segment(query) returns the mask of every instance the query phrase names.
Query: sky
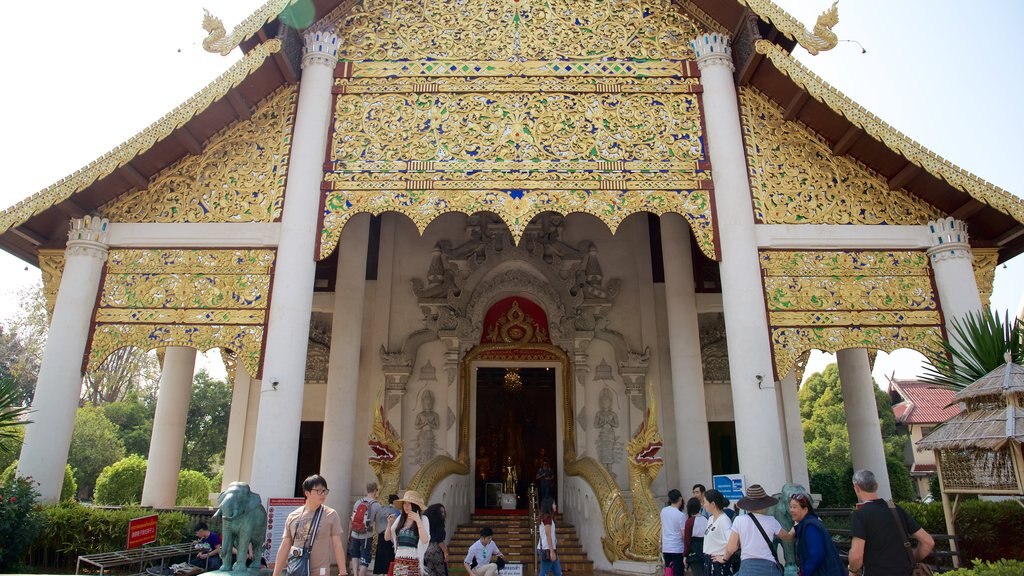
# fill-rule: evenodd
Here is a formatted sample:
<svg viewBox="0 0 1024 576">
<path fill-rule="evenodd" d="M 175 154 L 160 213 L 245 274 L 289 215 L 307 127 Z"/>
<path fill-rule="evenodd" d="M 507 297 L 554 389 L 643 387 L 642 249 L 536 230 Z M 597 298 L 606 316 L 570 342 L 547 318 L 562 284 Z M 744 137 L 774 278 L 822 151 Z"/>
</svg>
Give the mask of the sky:
<svg viewBox="0 0 1024 576">
<path fill-rule="evenodd" d="M 5 137 L 0 138 L 0 207 L 9 206 L 68 175 L 138 133 L 216 78 L 241 57 L 238 49 L 226 57 L 206 52 L 201 48 L 203 7 L 222 19 L 229 30 L 263 3 L 259 0 L 177 0 L 170 2 L 131 0 L 52 0 L 45 2 L 13 2 L 5 5 L 7 49 L 1 57 L 7 89 L 0 91 L 0 122 Z M 834 29 L 841 39 L 860 42 L 841 42 L 835 49 L 812 57 L 798 46 L 793 54 L 819 76 L 885 121 L 948 160 L 1017 195 L 1024 195 L 1024 172 L 1018 168 L 1024 154 L 1024 109 L 1019 102 L 1024 89 L 1024 61 L 1018 57 L 1018 24 L 1024 17 L 1024 3 L 1017 0 L 981 0 L 970 4 L 949 0 L 843 0 L 839 5 L 840 22 Z M 0 323 L 17 311 L 17 291 L 40 280 L 39 270 L 0 251 Z M 1024 282 L 1024 255 L 998 268 L 992 303 L 997 310 L 1018 311 Z M 919 373 L 921 356 L 908 351 L 878 355 L 873 376 L 883 387 L 887 377 L 909 378 Z M 818 14 L 832 5 L 830 0 L 777 0 L 780 6 L 811 28 Z M 833 358 L 816 353 L 808 363 L 807 375 L 823 368 Z M 224 374 L 219 361 L 214 358 L 199 362 L 215 374 Z"/>
</svg>

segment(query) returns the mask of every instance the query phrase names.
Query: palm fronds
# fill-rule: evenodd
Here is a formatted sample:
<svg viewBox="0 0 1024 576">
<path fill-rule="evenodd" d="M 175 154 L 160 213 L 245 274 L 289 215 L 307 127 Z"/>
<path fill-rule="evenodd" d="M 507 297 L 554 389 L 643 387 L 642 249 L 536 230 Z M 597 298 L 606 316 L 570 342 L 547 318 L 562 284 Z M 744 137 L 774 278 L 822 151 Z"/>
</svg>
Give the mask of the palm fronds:
<svg viewBox="0 0 1024 576">
<path fill-rule="evenodd" d="M 1004 355 L 1009 351 L 1013 362 L 1020 363 L 1024 360 L 1024 325 L 1015 317 L 1012 322 L 1007 311 L 1002 318 L 996 311 L 986 309 L 969 313 L 966 317 L 952 320 L 952 333 L 949 340 L 942 340 L 926 355 L 929 363 L 925 365 L 922 380 L 944 388 L 961 390 L 1005 363 Z"/>
<path fill-rule="evenodd" d="M 16 383 L 12 379 L 6 378 L 0 378 L 0 452 L 9 453 L 18 449 L 11 441 L 20 438 L 16 432 L 17 428 L 30 422 L 24 418 L 31 412 L 30 407 L 20 405 L 21 395 Z"/>
</svg>

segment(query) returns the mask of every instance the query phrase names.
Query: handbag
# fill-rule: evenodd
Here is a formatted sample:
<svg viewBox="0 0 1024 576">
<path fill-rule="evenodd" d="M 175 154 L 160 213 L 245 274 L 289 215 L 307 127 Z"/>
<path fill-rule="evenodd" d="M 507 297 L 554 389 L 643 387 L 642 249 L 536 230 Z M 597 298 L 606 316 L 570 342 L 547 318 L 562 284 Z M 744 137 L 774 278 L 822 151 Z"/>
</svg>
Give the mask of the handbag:
<svg viewBox="0 0 1024 576">
<path fill-rule="evenodd" d="M 536 551 L 538 561 L 543 562 L 551 562 L 551 557 L 550 550 L 537 548 Z"/>
<path fill-rule="evenodd" d="M 312 520 L 310 529 L 307 533 L 307 540 L 300 552 L 296 554 L 297 550 L 293 547 L 292 552 L 288 559 L 287 563 L 286 572 L 287 576 L 310 576 L 310 562 L 311 552 L 317 533 L 323 509 L 322 504 L 316 511 Z"/>
<path fill-rule="evenodd" d="M 887 504 L 899 527 L 903 540 L 903 545 L 909 560 L 912 567 L 911 576 L 933 576 L 933 570 L 931 566 L 923 562 L 915 562 L 914 555 L 907 531 L 903 521 L 896 509 L 895 505 L 891 500 L 887 500 Z"/>
</svg>

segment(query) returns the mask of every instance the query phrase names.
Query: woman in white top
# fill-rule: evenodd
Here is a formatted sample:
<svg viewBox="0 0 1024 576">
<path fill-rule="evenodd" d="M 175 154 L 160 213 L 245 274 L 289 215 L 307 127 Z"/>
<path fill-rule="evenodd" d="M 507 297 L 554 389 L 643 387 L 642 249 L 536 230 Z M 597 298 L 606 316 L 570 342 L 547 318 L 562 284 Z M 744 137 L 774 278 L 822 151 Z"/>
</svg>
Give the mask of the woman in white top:
<svg viewBox="0 0 1024 576">
<path fill-rule="evenodd" d="M 726 549 L 731 531 L 732 523 L 728 515 L 723 512 L 728 507 L 729 502 L 722 493 L 714 489 L 705 491 L 705 509 L 710 515 L 703 542 L 704 566 L 706 576 L 732 576 L 734 564 L 726 562 L 716 562 L 712 560 L 722 556 Z"/>
<path fill-rule="evenodd" d="M 733 523 L 732 533 L 720 561 L 727 562 L 737 549 L 741 550 L 741 566 L 736 576 L 782 576 L 782 567 L 777 560 L 772 543 L 773 537 L 788 541 L 794 538 L 790 531 L 785 531 L 775 518 L 766 514 L 768 508 L 778 503 L 777 499 L 767 495 L 761 485 L 750 485 L 745 497 L 740 499 L 737 506 L 749 514 L 737 517 Z"/>
<path fill-rule="evenodd" d="M 673 576 L 683 576 L 685 569 L 684 559 L 685 555 L 683 540 L 686 515 L 681 509 L 683 502 L 681 492 L 677 489 L 671 489 L 668 494 L 669 503 L 661 511 L 662 550 L 665 568 L 672 568 Z"/>
<path fill-rule="evenodd" d="M 555 515 L 557 511 L 557 506 L 554 499 L 549 497 L 544 499 L 541 503 L 540 530 L 540 536 L 538 544 L 538 553 L 540 557 L 540 567 L 538 576 L 546 576 L 549 572 L 554 576 L 562 576 L 561 564 L 556 552 L 557 546 Z"/>
</svg>

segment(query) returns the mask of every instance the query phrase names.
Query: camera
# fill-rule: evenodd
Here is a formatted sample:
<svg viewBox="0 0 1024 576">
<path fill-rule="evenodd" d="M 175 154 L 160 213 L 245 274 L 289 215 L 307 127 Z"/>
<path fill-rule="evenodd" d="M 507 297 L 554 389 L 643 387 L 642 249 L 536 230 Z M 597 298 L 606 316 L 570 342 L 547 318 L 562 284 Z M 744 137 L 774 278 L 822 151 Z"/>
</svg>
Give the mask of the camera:
<svg viewBox="0 0 1024 576">
<path fill-rule="evenodd" d="M 290 556 L 293 557 L 298 557 L 302 556 L 303 552 L 303 550 L 301 547 L 293 546 L 290 549 Z"/>
</svg>

